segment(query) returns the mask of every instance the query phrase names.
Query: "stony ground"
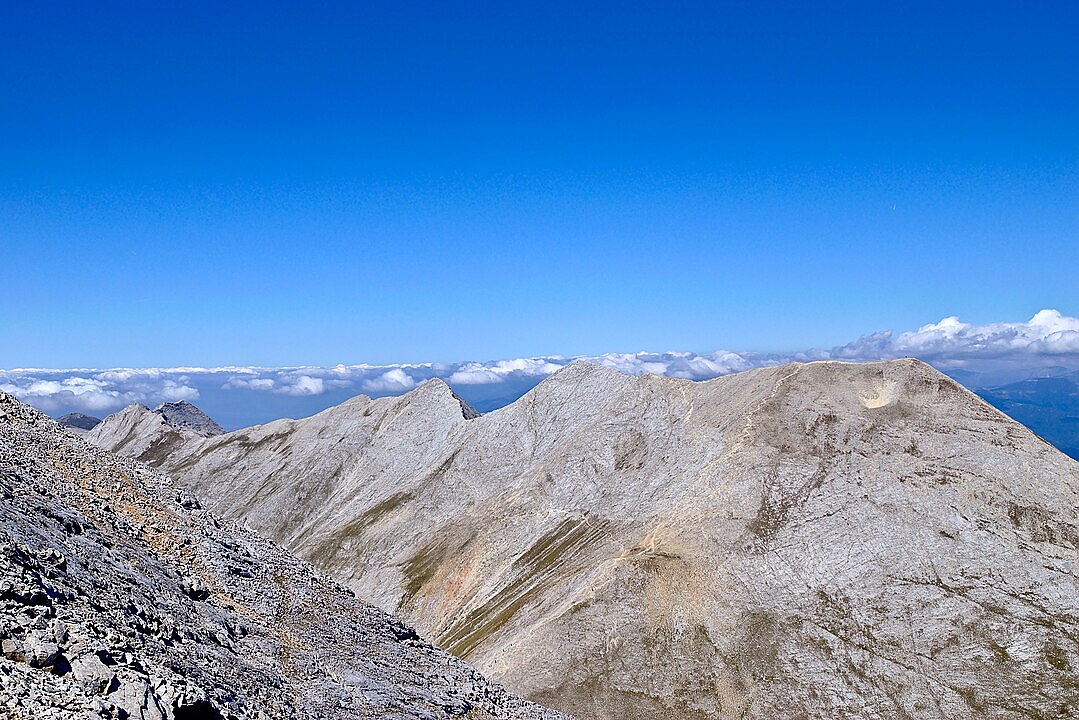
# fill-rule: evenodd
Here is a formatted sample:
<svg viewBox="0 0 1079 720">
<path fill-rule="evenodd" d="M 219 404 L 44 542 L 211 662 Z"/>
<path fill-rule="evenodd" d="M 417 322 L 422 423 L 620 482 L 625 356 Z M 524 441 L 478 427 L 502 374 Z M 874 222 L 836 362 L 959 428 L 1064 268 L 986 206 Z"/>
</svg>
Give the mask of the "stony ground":
<svg viewBox="0 0 1079 720">
<path fill-rule="evenodd" d="M 0 716 L 17 720 L 56 718 L 131 718 L 141 720 L 312 718 L 559 718 L 558 714 L 511 696 L 460 661 L 422 641 L 410 627 L 367 604 L 264 539 L 203 510 L 197 500 L 143 464 L 102 452 L 6 394 L 0 396 Z"/>
</svg>

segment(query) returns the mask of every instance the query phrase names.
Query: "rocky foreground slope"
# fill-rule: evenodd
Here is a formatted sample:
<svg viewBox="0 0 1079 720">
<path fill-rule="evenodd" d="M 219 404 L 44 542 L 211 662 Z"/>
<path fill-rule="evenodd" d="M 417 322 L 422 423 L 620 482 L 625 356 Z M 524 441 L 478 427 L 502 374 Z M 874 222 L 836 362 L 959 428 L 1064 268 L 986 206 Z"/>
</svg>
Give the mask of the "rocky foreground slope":
<svg viewBox="0 0 1079 720">
<path fill-rule="evenodd" d="M 555 718 L 561 716 L 510 696 L 452 656 L 421 641 L 410 627 L 365 603 L 261 537 L 215 518 L 187 493 L 141 463 L 113 456 L 69 434 L 60 425 L 0 392 L 0 717 L 22 720 L 53 718 L 106 718 L 144 720 L 184 720 L 302 718 Z"/>
<path fill-rule="evenodd" d="M 285 420 L 143 453 L 214 508 L 279 540 L 385 609 L 398 611 L 441 645 L 525 695 L 587 718 L 1054 718 L 1079 716 L 1079 465 L 929 366 L 908 360 L 873 364 L 817 363 L 761 369 L 700 383 L 650 376 L 635 378 L 584 363 L 565 368 L 509 407 L 470 420 L 448 387 L 434 380 L 400 398 L 354 399 L 303 421 Z M 111 417 L 91 433 L 103 441 Z"/>
</svg>

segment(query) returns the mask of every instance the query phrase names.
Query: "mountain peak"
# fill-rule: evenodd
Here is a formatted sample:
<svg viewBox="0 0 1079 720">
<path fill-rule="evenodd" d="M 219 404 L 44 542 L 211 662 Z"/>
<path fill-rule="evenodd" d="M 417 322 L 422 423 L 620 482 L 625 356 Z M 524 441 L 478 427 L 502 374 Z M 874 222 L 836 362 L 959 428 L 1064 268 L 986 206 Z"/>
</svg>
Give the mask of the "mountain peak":
<svg viewBox="0 0 1079 720">
<path fill-rule="evenodd" d="M 426 397 L 432 398 L 438 401 L 444 401 L 447 396 L 458 403 L 462 417 L 466 420 L 471 420 L 479 417 L 480 413 L 461 397 L 441 378 L 433 378 L 424 382 L 404 396 L 411 401 Z"/>
<path fill-rule="evenodd" d="M 186 400 L 181 400 L 174 402 L 163 403 L 152 411 L 163 418 L 166 424 L 176 430 L 186 430 L 207 437 L 223 434 L 227 431 L 219 425 L 200 409 Z"/>
<path fill-rule="evenodd" d="M 102 421 L 99 418 L 81 413 L 75 412 L 69 413 L 57 419 L 58 424 L 70 428 L 81 430 L 90 430 Z"/>
<path fill-rule="evenodd" d="M 634 377 L 609 366 L 582 360 L 576 360 L 564 366 L 544 379 L 537 387 L 547 386 L 548 389 L 554 386 L 574 385 L 584 382 L 601 384 L 605 381 L 632 381 Z"/>
<path fill-rule="evenodd" d="M 603 397 L 607 397 L 635 384 L 639 378 L 621 372 L 608 366 L 584 361 L 574 361 L 545 378 L 523 397 L 535 399 L 552 395 L 570 401 L 588 403 L 587 396 L 597 400 Z"/>
</svg>

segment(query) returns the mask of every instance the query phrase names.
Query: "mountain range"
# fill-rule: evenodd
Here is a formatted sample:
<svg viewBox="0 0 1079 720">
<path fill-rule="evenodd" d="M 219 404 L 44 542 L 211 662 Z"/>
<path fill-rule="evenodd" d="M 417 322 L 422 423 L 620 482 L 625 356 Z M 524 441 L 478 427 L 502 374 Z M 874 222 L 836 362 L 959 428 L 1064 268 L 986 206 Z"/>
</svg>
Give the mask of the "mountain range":
<svg viewBox="0 0 1079 720">
<path fill-rule="evenodd" d="M 218 513 L 277 541 L 388 613 L 397 612 L 428 638 L 523 696 L 584 718 L 1051 718 L 1079 714 L 1079 600 L 1076 553 L 1079 542 L 1079 465 L 954 381 L 916 360 L 872 363 L 815 362 L 758 369 L 699 382 L 647 375 L 632 377 L 584 362 L 567 366 L 506 407 L 480 416 L 438 379 L 399 397 L 353 399 L 304 420 L 284 420 L 208 437 L 136 405 L 110 417 L 86 436 L 100 446 L 150 462 Z"/>
</svg>

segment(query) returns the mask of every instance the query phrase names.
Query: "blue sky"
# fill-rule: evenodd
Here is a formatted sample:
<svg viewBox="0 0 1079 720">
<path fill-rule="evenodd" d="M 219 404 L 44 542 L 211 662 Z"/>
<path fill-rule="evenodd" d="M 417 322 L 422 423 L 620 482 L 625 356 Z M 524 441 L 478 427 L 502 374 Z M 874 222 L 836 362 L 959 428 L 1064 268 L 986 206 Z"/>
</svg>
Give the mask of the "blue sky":
<svg viewBox="0 0 1079 720">
<path fill-rule="evenodd" d="M 29 4 L 4 8 L 0 34 L 0 250 L 6 296 L 0 306 L 0 367 L 97 367 L 375 364 L 679 349 L 782 351 L 839 345 L 875 329 L 915 328 L 953 314 L 975 323 L 1022 320 L 1045 307 L 1079 315 L 1079 7 L 1071 3 L 850 3 L 791 4 L 477 3 L 292 4 Z"/>
</svg>

